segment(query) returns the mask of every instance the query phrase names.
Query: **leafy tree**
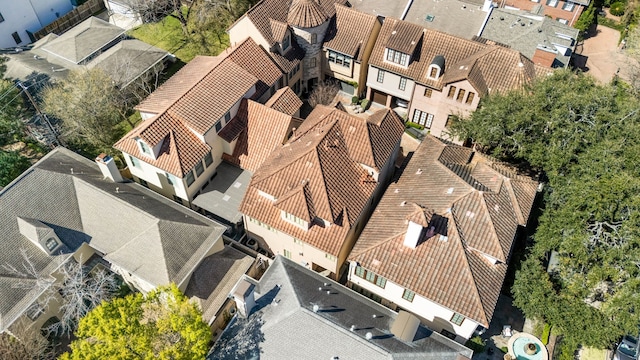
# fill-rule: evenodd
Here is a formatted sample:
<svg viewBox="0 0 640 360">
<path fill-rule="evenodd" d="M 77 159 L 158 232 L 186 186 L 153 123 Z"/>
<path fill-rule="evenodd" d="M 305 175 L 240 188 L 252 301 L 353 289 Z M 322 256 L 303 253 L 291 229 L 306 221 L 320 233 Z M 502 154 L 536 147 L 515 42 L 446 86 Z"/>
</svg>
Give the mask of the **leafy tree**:
<svg viewBox="0 0 640 360">
<path fill-rule="evenodd" d="M 592 25 L 596 23 L 597 19 L 596 12 L 593 2 L 584 12 L 583 12 L 574 25 L 574 27 L 583 33 L 589 29 Z"/>
<path fill-rule="evenodd" d="M 43 108 L 45 112 L 60 119 L 63 130 L 62 137 L 66 140 L 89 144 L 99 148 L 109 148 L 121 134 L 113 130 L 119 122 L 127 119 L 127 107 L 119 90 L 113 86 L 111 78 L 98 68 L 88 70 L 72 71 L 68 77 L 56 85 L 45 90 L 43 96 Z"/>
<path fill-rule="evenodd" d="M 116 298 L 97 307 L 83 318 L 76 333 L 77 339 L 70 344 L 71 352 L 63 355 L 62 360 L 89 359 L 203 359 L 207 352 L 211 334 L 210 329 L 202 319 L 202 315 L 196 304 L 189 301 L 175 285 L 158 288 L 145 296 L 139 293 L 131 294 L 123 298 Z"/>
<path fill-rule="evenodd" d="M 30 166 L 29 160 L 16 151 L 8 151 L 0 150 L 0 186 L 5 186 L 11 182 Z"/>
<path fill-rule="evenodd" d="M 566 346 L 585 345 L 605 348 L 626 332 L 635 333 L 640 322 L 640 279 L 640 156 L 640 102 L 623 82 L 599 86 L 591 77 L 566 71 L 560 71 L 518 91 L 493 95 L 483 99 L 482 106 L 467 119 L 456 119 L 452 126 L 452 132 L 461 138 L 470 138 L 476 147 L 497 157 L 530 166 L 542 172 L 547 181 L 543 212 L 528 257 L 521 265 L 512 288 L 515 303 L 527 316 L 541 318 L 564 334 Z M 547 272 L 547 260 L 554 251 L 559 264 Z"/>
</svg>

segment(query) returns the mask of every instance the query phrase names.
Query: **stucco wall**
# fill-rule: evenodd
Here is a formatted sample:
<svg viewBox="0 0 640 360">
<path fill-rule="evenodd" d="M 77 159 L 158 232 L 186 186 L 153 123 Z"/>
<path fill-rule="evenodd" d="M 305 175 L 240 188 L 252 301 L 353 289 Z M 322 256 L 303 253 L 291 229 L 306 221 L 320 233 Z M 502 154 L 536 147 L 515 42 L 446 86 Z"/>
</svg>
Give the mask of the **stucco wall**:
<svg viewBox="0 0 640 360">
<path fill-rule="evenodd" d="M 455 340 L 462 343 L 471 337 L 479 324 L 471 319 L 465 318 L 460 326 L 454 324 L 449 321 L 456 312 L 416 294 L 412 302 L 406 300 L 402 298 L 405 289 L 387 279 L 386 284 L 384 289 L 366 280 L 355 275 L 355 271 L 356 263 L 351 263 L 349 268 L 348 281 L 365 289 L 391 302 L 401 308 L 413 313 L 421 318 L 421 321 L 434 331 L 440 332 L 444 329 L 457 335 Z"/>
<path fill-rule="evenodd" d="M 405 90 L 400 90 L 399 87 L 401 76 L 389 71 L 383 70 L 385 72 L 382 84 L 377 81 L 378 75 L 378 68 L 369 65 L 369 68 L 367 78 L 367 86 L 385 93 L 402 99 L 410 102 L 414 89 L 415 82 L 407 77 Z"/>
</svg>

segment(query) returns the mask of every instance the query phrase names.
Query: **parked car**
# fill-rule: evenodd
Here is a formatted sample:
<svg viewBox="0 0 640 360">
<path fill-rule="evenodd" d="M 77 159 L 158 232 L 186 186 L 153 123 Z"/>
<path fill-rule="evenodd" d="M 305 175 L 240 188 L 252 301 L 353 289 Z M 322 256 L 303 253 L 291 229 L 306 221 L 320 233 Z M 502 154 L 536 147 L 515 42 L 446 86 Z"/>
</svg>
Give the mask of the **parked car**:
<svg viewBox="0 0 640 360">
<path fill-rule="evenodd" d="M 616 351 L 614 355 L 614 360 L 637 360 L 638 358 L 639 343 L 637 338 L 629 335 L 625 335 L 617 347 Z"/>
</svg>

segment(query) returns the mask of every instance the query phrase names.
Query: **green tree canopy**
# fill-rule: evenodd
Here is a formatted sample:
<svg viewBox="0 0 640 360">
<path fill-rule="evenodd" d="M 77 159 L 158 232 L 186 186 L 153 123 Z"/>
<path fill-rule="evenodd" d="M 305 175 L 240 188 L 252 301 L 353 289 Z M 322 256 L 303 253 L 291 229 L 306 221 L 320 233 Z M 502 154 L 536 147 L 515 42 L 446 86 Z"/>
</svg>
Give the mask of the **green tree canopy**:
<svg viewBox="0 0 640 360">
<path fill-rule="evenodd" d="M 63 355 L 60 360 L 123 359 L 147 359 L 200 360 L 205 357 L 211 337 L 211 330 L 202 319 L 202 315 L 196 304 L 189 301 L 174 284 L 153 291 L 145 296 L 139 293 L 131 294 L 123 298 L 116 298 L 102 304 L 90 312 L 81 320 L 76 334 L 78 338 L 70 344 L 71 352 Z"/>
<path fill-rule="evenodd" d="M 44 90 L 43 97 L 43 108 L 45 112 L 56 117 L 62 121 L 63 138 L 80 143 L 85 143 L 98 148 L 109 148 L 122 135 L 114 129 L 117 124 L 126 118 L 127 109 L 121 92 L 115 88 L 110 77 L 98 68 L 87 70 L 72 71 L 67 78 Z"/>
<path fill-rule="evenodd" d="M 625 332 L 636 333 L 640 321 L 640 236 L 640 103 L 622 82 L 599 86 L 591 77 L 566 71 L 560 71 L 521 90 L 489 96 L 483 100 L 482 106 L 467 119 L 458 119 L 452 126 L 452 132 L 462 138 L 469 138 L 484 151 L 503 159 L 526 164 L 540 170 L 547 179 L 544 207 L 534 238 L 535 243 L 518 273 L 512 290 L 515 302 L 528 316 L 542 318 L 564 333 L 568 343 L 602 347 L 609 345 Z M 547 273 L 547 263 L 551 252 L 557 253 L 558 265 Z"/>
</svg>

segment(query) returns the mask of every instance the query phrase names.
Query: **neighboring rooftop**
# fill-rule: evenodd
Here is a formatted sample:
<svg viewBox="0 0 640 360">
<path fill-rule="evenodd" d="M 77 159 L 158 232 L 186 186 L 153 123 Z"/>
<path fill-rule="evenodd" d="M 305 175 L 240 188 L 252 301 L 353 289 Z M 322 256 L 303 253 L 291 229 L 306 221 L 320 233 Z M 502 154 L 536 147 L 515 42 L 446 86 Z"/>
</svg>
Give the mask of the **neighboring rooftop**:
<svg viewBox="0 0 640 360">
<path fill-rule="evenodd" d="M 475 41 L 465 39 L 434 30 L 429 30 L 397 19 L 387 18 L 384 22 L 370 59 L 370 65 L 411 78 L 417 82 L 439 89 L 450 83 L 467 79 L 482 96 L 493 91 L 504 91 L 519 87 L 527 83 L 540 74 L 547 73 L 548 69 L 538 66 L 517 51 L 497 45 L 488 45 Z M 415 37 L 413 46 L 414 51 L 408 66 L 404 67 L 384 61 L 384 49 L 389 46 L 401 47 L 405 50 L 412 50 L 410 46 L 392 39 L 402 33 L 411 34 Z M 443 75 L 436 80 L 427 77 L 429 65 L 440 56 L 444 57 L 445 66 Z"/>
<path fill-rule="evenodd" d="M 525 11 L 495 8 L 492 13 L 480 37 L 484 39 L 490 40 L 507 45 L 520 52 L 536 64 L 551 67 L 567 67 L 575 46 L 579 31 L 576 29 L 547 17 L 533 14 Z M 554 54 L 540 57 L 544 53 Z M 543 60 L 549 58 L 551 61 Z"/>
<path fill-rule="evenodd" d="M 15 286 L 20 280 L 6 271 L 5 265 L 21 268 L 24 261 L 20 253 L 23 249 L 33 262 L 36 270 L 43 276 L 49 275 L 81 245 L 85 242 L 104 255 L 105 259 L 154 286 L 184 281 L 205 254 L 222 235 L 224 227 L 135 183 L 114 183 L 105 179 L 95 163 L 63 148 L 56 148 L 0 192 L 0 226 L 3 230 L 3 250 L 0 256 L 0 330 L 5 330 L 37 297 L 39 293 Z M 19 218 L 23 219 L 22 224 L 41 224 L 53 230 L 64 246 L 50 256 L 24 235 L 19 226 Z"/>
<path fill-rule="evenodd" d="M 185 291 L 185 296 L 198 298 L 198 302 L 203 314 L 203 318 L 210 323 L 214 320 L 216 314 L 226 301 L 235 284 L 250 268 L 256 259 L 245 254 L 231 246 L 227 245 L 223 250 L 205 258 L 193 273 Z"/>
<path fill-rule="evenodd" d="M 416 151 L 397 182 L 389 186 L 348 258 L 394 283 L 488 327 L 493 314 L 507 269 L 515 234 L 519 226 L 526 226 L 535 196 L 538 183 L 506 166 L 458 145 L 450 145 L 432 136 L 427 136 Z M 403 245 L 408 221 L 433 229 L 420 238 L 414 250 Z"/>
<path fill-rule="evenodd" d="M 348 232 L 360 215 L 377 185 L 377 181 L 370 175 L 363 165 L 380 171 L 392 155 L 396 144 L 403 132 L 402 120 L 391 110 L 381 110 L 365 119 L 349 115 L 342 111 L 324 106 L 318 106 L 294 133 L 290 140 L 273 152 L 255 173 L 241 207 L 241 212 L 249 216 L 289 234 L 329 254 L 338 255 Z M 281 219 L 281 209 L 312 224 L 316 218 L 329 222 L 332 226 L 311 225 L 308 231 Z M 275 202 L 266 201 L 258 192 L 269 194 L 275 198 Z"/>
<path fill-rule="evenodd" d="M 397 321 L 404 321 L 398 314 L 327 278 L 278 255 L 255 287 L 256 306 L 248 319 L 236 317 L 215 345 L 209 360 L 235 359 L 240 351 L 244 352 L 243 358 L 278 359 L 289 359 L 298 358 L 303 354 L 305 359 L 400 359 L 455 360 L 471 359 L 471 350 L 439 334 L 421 326 L 416 329 L 410 340 L 403 340 L 390 330 Z M 368 332 L 372 338 L 367 339 Z"/>
<path fill-rule="evenodd" d="M 367 14 L 339 4 L 335 4 L 336 15 L 332 20 L 324 39 L 324 47 L 331 49 L 349 56 L 353 58 L 357 61 L 361 61 L 364 53 L 364 48 L 367 44 L 378 19 L 375 15 Z"/>
<path fill-rule="evenodd" d="M 441 0 L 439 1 L 413 1 L 404 20 L 408 21 L 426 28 L 443 32 L 466 39 L 471 39 L 473 36 L 478 35 L 489 13 L 482 10 L 483 6 L 483 1 L 459 0 Z"/>
<path fill-rule="evenodd" d="M 59 36 L 55 35 L 51 37 L 42 45 L 36 43 L 35 47 L 53 55 L 59 57 L 75 64 L 79 64 L 99 51 L 106 45 L 124 35 L 125 30 L 98 18 L 94 17 L 90 17 Z"/>
</svg>

